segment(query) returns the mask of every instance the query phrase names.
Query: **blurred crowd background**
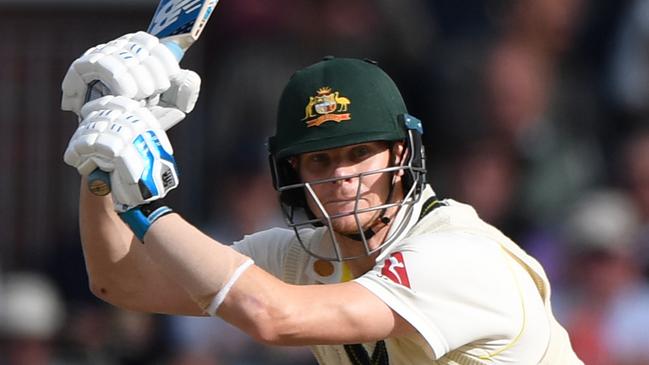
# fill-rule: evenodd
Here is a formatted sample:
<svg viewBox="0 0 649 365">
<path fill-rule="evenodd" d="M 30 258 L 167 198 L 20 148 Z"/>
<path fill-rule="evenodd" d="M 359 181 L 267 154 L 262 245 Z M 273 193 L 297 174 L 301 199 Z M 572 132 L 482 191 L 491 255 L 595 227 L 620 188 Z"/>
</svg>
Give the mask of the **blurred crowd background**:
<svg viewBox="0 0 649 365">
<path fill-rule="evenodd" d="M 543 263 L 552 282 L 554 311 L 570 333 L 576 351 L 588 365 L 649 365 L 649 86 L 649 0 L 588 1 L 581 0 L 223 0 L 199 42 L 188 53 L 182 64 L 203 76 L 202 94 L 195 111 L 170 132 L 181 171 L 181 187 L 168 197 L 172 206 L 215 238 L 229 242 L 262 228 L 283 224 L 269 177 L 265 141 L 273 133 L 277 98 L 292 72 L 328 55 L 375 58 L 401 88 L 411 113 L 424 121 L 430 182 L 440 196 L 471 203 L 485 220 L 500 228 Z M 306 348 L 265 348 L 218 319 L 149 315 L 118 310 L 93 298 L 89 292 L 78 235 L 77 212 L 79 177 L 62 161 L 63 152 L 76 124 L 75 116 L 59 111 L 60 83 L 69 64 L 88 47 L 146 27 L 157 2 L 153 0 L 1 1 L 0 6 L 0 208 L 0 365 L 83 364 L 103 365 L 134 364 L 205 365 L 316 364 Z"/>
</svg>

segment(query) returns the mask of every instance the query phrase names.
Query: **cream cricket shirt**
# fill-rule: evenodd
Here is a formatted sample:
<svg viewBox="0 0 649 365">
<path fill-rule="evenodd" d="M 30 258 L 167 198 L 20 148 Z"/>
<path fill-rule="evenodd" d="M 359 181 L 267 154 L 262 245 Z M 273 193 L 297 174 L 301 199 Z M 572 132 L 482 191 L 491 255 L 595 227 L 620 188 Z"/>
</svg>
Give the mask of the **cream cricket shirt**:
<svg viewBox="0 0 649 365">
<path fill-rule="evenodd" d="M 582 364 L 571 349 L 567 334 L 552 316 L 549 298 L 550 286 L 540 265 L 500 232 L 482 221 L 470 206 L 449 200 L 417 222 L 422 205 L 434 193 L 428 187 L 419 204 L 414 209 L 408 226 L 398 241 L 383 251 L 372 270 L 355 280 L 373 293 L 417 329 L 418 334 L 385 340 L 390 365 L 423 364 L 559 364 L 563 365 Z M 343 264 L 334 261 L 331 274 L 315 270 L 320 263 L 301 248 L 292 230 L 275 228 L 248 236 L 234 245 L 238 251 L 253 258 L 256 264 L 284 281 L 295 284 L 324 284 L 344 281 L 346 272 Z M 342 346 L 311 346 L 319 364 L 351 364 Z M 317 252 L 328 255 L 333 249 L 323 228 L 301 230 L 303 242 Z M 362 344 L 371 356 L 375 344 Z"/>
</svg>

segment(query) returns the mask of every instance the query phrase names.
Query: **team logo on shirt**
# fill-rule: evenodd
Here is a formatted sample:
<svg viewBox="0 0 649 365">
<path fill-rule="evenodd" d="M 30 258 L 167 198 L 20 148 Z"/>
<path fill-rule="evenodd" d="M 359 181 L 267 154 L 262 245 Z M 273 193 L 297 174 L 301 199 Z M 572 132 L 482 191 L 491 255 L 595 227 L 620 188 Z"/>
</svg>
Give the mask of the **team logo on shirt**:
<svg viewBox="0 0 649 365">
<path fill-rule="evenodd" d="M 404 260 L 403 256 L 401 252 L 397 252 L 392 254 L 384 261 L 384 265 L 381 271 L 382 275 L 388 278 L 396 283 L 404 286 L 410 289 L 410 284 Z"/>
<path fill-rule="evenodd" d="M 318 89 L 315 96 L 310 96 L 309 101 L 305 109 L 305 116 L 302 120 L 306 120 L 307 127 L 316 127 L 328 121 L 333 121 L 338 123 L 351 119 L 351 113 L 348 113 L 348 107 L 351 102 L 349 98 L 340 95 L 339 91 L 333 91 L 332 88 L 324 86 Z"/>
</svg>

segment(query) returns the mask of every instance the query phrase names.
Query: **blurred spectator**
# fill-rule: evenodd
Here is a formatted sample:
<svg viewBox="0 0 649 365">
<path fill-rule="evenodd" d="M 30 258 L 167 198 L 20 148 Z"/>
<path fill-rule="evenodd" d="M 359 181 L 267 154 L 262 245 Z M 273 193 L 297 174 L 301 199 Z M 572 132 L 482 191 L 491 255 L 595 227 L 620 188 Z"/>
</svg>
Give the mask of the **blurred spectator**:
<svg viewBox="0 0 649 365">
<path fill-rule="evenodd" d="M 612 64 L 611 73 L 612 93 L 617 106 L 633 119 L 640 119 L 649 115 L 649 0 L 633 0 L 626 13 L 623 17 L 612 54 Z"/>
<path fill-rule="evenodd" d="M 450 196 L 457 200 L 471 204 L 485 221 L 494 225 L 512 236 L 517 236 L 517 228 L 516 217 L 512 211 L 517 190 L 519 173 L 515 154 L 511 147 L 503 144 L 494 138 L 485 138 L 474 141 L 461 149 L 454 163 L 453 184 Z"/>
<path fill-rule="evenodd" d="M 638 239 L 639 243 L 638 258 L 641 262 L 647 279 L 649 280 L 649 158 L 649 127 L 645 126 L 644 128 L 635 129 L 622 144 L 621 151 L 621 159 L 620 168 L 618 172 L 622 177 L 624 183 L 634 201 L 636 207 L 639 212 L 642 226 L 640 235 Z"/>
<path fill-rule="evenodd" d="M 169 347 L 165 337 L 163 323 L 158 316 L 122 310 L 103 304 L 85 304 L 74 306 L 70 312 L 75 314 L 70 316 L 58 340 L 59 349 L 64 355 L 66 364 L 119 365 L 156 365 L 162 363 L 168 359 L 172 351 Z"/>
<path fill-rule="evenodd" d="M 5 275 L 0 298 L 0 365 L 45 365 L 68 364 L 59 356 L 56 339 L 63 324 L 66 316 L 64 303 L 60 297 L 55 286 L 46 278 L 39 274 L 27 272 L 10 272 Z"/>
<path fill-rule="evenodd" d="M 68 321 L 63 335 L 66 342 L 65 348 L 69 358 L 79 359 L 79 364 L 108 365 L 117 365 L 120 354 L 109 345 L 114 339 L 115 333 L 111 331 L 111 313 L 114 309 L 104 305 L 76 305 L 71 308 L 70 313 L 75 314 L 68 317 Z M 119 337 L 119 333 L 115 336 Z"/>
<path fill-rule="evenodd" d="M 553 58 L 565 52 L 572 47 L 576 31 L 579 27 L 588 2 L 581 0 L 547 0 L 541 1 L 531 0 L 509 1 L 510 7 L 503 16 L 504 20 L 505 36 L 521 44 L 525 44 L 539 51 L 548 57 Z"/>
<path fill-rule="evenodd" d="M 543 119 L 549 107 L 553 85 L 554 74 L 551 66 L 537 49 L 532 48 L 528 45 L 509 41 L 498 41 L 492 48 L 487 56 L 484 75 L 487 116 L 497 134 L 518 148 L 525 148 L 525 137 L 535 133 L 535 127 L 543 123 Z"/>
<path fill-rule="evenodd" d="M 215 216 L 214 222 L 208 230 L 212 236 L 221 242 L 234 242 L 242 239 L 244 235 L 253 233 L 262 230 L 285 225 L 278 202 L 276 194 L 273 188 L 270 173 L 267 168 L 256 168 L 254 164 L 246 173 L 237 169 L 232 169 L 233 174 L 224 179 L 224 188 L 228 193 L 224 200 L 225 205 L 214 207 Z M 228 212 L 226 215 L 218 212 Z"/>
<path fill-rule="evenodd" d="M 636 204 L 643 222 L 649 223 L 649 130 L 649 126 L 642 129 L 637 129 L 629 135 L 622 147 L 622 167 L 621 172 L 629 190 Z"/>
<path fill-rule="evenodd" d="M 172 365 L 223 365 L 231 363 L 235 359 L 244 354 L 253 343 L 247 335 L 218 318 L 211 318 L 176 316 L 166 318 L 170 329 L 169 333 L 173 356 Z"/>
<path fill-rule="evenodd" d="M 262 365 L 281 365 L 285 364 L 304 365 L 315 365 L 316 361 L 310 351 L 306 348 L 277 347 L 263 346 L 251 340 L 248 335 L 218 318 L 173 316 L 168 318 L 172 329 L 169 333 L 174 337 L 171 339 L 172 347 L 171 365 Z"/>
<path fill-rule="evenodd" d="M 639 365 L 649 363 L 649 337 L 645 334 L 649 324 L 649 286 L 642 278 L 636 258 L 633 243 L 639 228 L 639 216 L 630 198 L 621 191 L 607 190 L 586 194 L 575 207 L 566 223 L 564 235 L 569 259 L 565 266 L 569 280 L 568 286 L 554 292 L 559 315 L 571 336 L 574 349 L 587 365 Z"/>
<path fill-rule="evenodd" d="M 146 313 L 142 313 L 122 310 L 115 308 L 110 308 L 110 314 L 111 332 L 109 337 L 110 341 L 107 344 L 107 350 L 115 354 L 115 358 L 120 365 L 152 365 L 157 364 L 164 360 L 169 354 L 166 350 L 161 336 L 162 332 L 162 325 L 156 316 Z"/>
<path fill-rule="evenodd" d="M 88 305 L 75 307 L 74 312 L 69 312 L 59 290 L 50 279 L 40 273 L 32 272 L 10 272 L 4 276 L 4 282 L 0 287 L 0 365 L 73 365 L 77 364 L 108 365 L 137 365 L 158 364 L 168 353 L 162 350 L 159 341 L 161 333 L 154 316 L 124 311 L 103 305 Z"/>
<path fill-rule="evenodd" d="M 499 137 L 502 143 L 514 149 L 520 167 L 519 194 L 516 200 L 518 213 L 538 229 L 561 222 L 562 205 L 571 203 L 584 189 L 594 185 L 601 179 L 603 160 L 596 134 L 598 120 L 592 113 L 595 109 L 595 99 L 586 99 L 586 103 L 576 101 L 568 91 L 564 82 L 559 82 L 557 71 L 554 66 L 538 49 L 531 48 L 527 45 L 506 40 L 496 43 L 488 56 L 485 66 L 485 89 L 484 112 L 487 119 L 486 128 Z M 579 97 L 584 99 L 587 93 Z"/>
<path fill-rule="evenodd" d="M 571 203 L 581 191 L 600 182 L 603 178 L 603 160 L 598 134 L 601 122 L 597 97 L 590 78 L 581 64 L 577 70 L 564 61 L 574 45 L 589 3 L 579 0 L 550 0 L 546 2 L 523 0 L 490 7 L 496 14 L 491 17 L 499 22 L 499 32 L 486 42 L 474 41 L 468 54 L 457 54 L 438 69 L 447 72 L 446 79 L 455 78 L 455 84 L 447 81 L 438 96 L 446 103 L 436 105 L 442 127 L 433 126 L 433 134 L 426 137 L 432 151 L 441 152 L 441 156 L 432 155 L 433 164 L 440 161 L 443 168 L 448 156 L 456 154 L 457 145 L 471 145 L 485 136 L 494 136 L 505 149 L 510 149 L 516 177 L 513 202 L 509 214 L 517 218 L 508 233 L 515 236 L 530 231 L 530 238 L 516 237 L 524 246 L 528 240 L 539 240 L 553 234 L 551 227 L 562 220 L 562 205 Z M 444 185 L 453 190 L 454 181 L 443 181 Z"/>
</svg>

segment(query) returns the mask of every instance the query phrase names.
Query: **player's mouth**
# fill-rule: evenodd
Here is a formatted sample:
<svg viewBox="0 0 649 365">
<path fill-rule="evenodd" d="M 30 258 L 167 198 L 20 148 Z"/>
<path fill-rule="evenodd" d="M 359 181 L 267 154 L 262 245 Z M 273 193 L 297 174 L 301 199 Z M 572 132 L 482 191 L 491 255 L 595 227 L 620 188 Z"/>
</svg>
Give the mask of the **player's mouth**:
<svg viewBox="0 0 649 365">
<path fill-rule="evenodd" d="M 359 199 L 357 203 L 357 201 L 355 197 L 351 199 L 336 199 L 328 201 L 323 204 L 326 209 L 330 214 L 350 213 L 357 209 L 361 209 L 368 205 L 367 204 L 364 199 Z"/>
<path fill-rule="evenodd" d="M 337 207 L 335 208 L 351 207 L 353 208 L 356 204 L 356 199 L 351 199 L 347 200 L 335 200 L 329 201 L 323 204 L 327 207 Z"/>
</svg>

